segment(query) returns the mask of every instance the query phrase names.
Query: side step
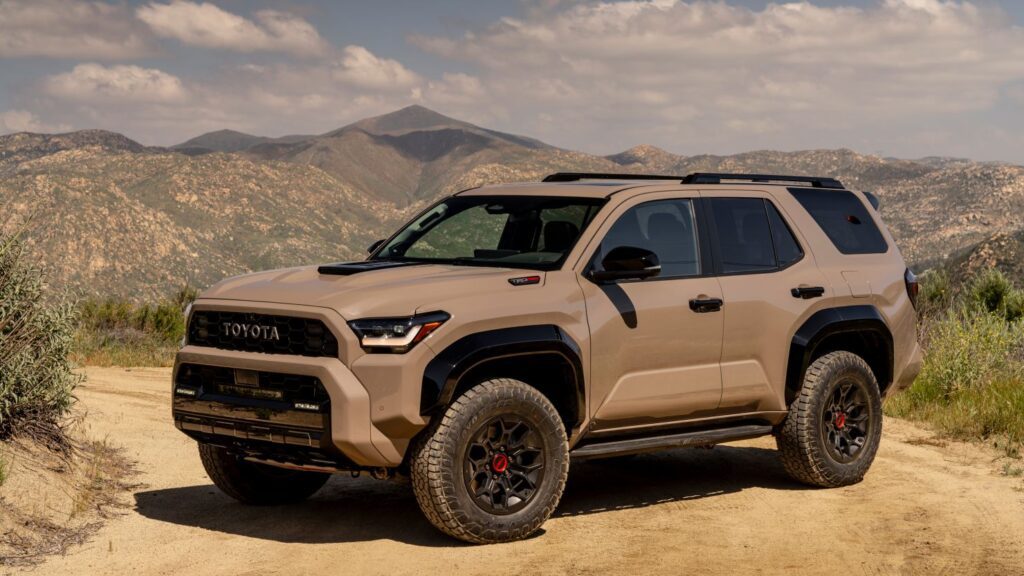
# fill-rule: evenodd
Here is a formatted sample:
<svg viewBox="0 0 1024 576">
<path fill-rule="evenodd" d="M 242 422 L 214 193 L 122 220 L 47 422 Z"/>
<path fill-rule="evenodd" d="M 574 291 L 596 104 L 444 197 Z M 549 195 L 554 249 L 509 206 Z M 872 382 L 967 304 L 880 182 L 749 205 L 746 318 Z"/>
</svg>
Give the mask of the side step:
<svg viewBox="0 0 1024 576">
<path fill-rule="evenodd" d="M 619 440 L 590 444 L 572 450 L 570 454 L 573 460 L 580 460 L 610 457 L 685 447 L 703 446 L 764 436 L 772 433 L 773 427 L 769 425 L 750 424 L 714 429 L 679 433 L 667 435 Z"/>
</svg>

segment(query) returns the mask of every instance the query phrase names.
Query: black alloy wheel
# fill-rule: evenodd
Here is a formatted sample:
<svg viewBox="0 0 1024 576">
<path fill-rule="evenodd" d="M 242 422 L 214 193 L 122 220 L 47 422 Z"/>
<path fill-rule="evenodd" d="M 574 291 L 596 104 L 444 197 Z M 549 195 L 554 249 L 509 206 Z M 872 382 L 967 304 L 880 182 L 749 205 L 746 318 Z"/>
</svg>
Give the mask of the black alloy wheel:
<svg viewBox="0 0 1024 576">
<path fill-rule="evenodd" d="M 822 432 L 829 455 L 837 462 L 847 464 L 859 458 L 871 436 L 872 423 L 871 412 L 868 408 L 869 398 L 862 380 L 843 380 L 837 384 L 822 412 Z"/>
<path fill-rule="evenodd" d="M 524 419 L 513 415 L 501 415 L 490 420 L 479 427 L 467 448 L 463 467 L 466 486 L 476 505 L 488 513 L 501 515 L 514 513 L 527 505 L 536 493 L 544 477 L 544 441 Z"/>
</svg>

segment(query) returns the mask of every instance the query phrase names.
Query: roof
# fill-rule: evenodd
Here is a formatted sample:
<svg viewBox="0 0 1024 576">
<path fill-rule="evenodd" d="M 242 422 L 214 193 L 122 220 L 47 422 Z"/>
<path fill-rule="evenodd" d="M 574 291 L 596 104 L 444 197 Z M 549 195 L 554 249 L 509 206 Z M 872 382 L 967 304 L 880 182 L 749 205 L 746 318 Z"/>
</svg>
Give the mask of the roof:
<svg viewBox="0 0 1024 576">
<path fill-rule="evenodd" d="M 560 196 L 590 198 L 605 198 L 617 192 L 634 188 L 647 188 L 659 186 L 714 186 L 732 182 L 736 185 L 761 187 L 781 185 L 843 190 L 844 186 L 835 178 L 784 175 L 717 173 L 696 173 L 685 176 L 671 176 L 639 174 L 570 173 L 549 174 L 541 183 L 527 183 L 488 185 L 464 191 L 459 194 L 468 196 L 483 195 L 513 195 Z M 559 192 L 553 193 L 553 186 Z"/>
</svg>

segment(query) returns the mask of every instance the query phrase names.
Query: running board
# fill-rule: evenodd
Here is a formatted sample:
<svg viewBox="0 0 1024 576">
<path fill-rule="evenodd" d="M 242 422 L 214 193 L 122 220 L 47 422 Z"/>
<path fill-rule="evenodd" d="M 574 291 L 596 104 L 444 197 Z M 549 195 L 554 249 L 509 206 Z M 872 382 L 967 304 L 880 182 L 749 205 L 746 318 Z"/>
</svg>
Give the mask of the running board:
<svg viewBox="0 0 1024 576">
<path fill-rule="evenodd" d="M 601 458 L 686 447 L 714 445 L 720 443 L 754 438 L 771 434 L 773 426 L 750 424 L 723 428 L 679 433 L 667 435 L 619 440 L 590 444 L 572 450 L 570 454 L 573 460 Z"/>
</svg>

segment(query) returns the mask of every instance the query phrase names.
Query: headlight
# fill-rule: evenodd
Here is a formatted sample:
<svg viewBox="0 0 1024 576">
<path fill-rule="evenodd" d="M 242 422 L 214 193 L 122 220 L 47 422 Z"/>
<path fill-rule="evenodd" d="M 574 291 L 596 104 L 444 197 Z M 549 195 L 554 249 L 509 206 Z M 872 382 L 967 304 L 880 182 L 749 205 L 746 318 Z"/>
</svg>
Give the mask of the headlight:
<svg viewBox="0 0 1024 576">
<path fill-rule="evenodd" d="M 404 353 L 426 338 L 451 317 L 446 312 L 434 312 L 405 318 L 389 318 L 356 320 L 348 323 L 351 328 L 360 339 L 361 346 L 365 349 L 372 352 Z"/>
</svg>

